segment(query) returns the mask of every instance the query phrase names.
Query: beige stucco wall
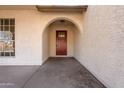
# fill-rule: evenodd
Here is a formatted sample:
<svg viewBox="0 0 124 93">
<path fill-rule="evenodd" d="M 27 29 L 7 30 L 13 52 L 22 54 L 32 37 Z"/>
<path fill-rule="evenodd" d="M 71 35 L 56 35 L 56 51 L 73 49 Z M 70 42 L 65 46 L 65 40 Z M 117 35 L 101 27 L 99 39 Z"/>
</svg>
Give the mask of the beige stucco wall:
<svg viewBox="0 0 124 93">
<path fill-rule="evenodd" d="M 15 57 L 0 57 L 0 65 L 34 65 L 34 64 L 36 65 L 41 64 L 41 60 L 42 60 L 41 56 L 41 52 L 38 52 L 42 50 L 41 45 L 41 27 L 40 16 L 39 12 L 38 12 L 34 10 L 0 10 L 0 18 L 15 18 L 15 23 L 16 21 L 15 26 Z"/>
<path fill-rule="evenodd" d="M 48 58 L 49 56 L 50 58 L 49 50 L 50 52 L 50 48 L 48 47 L 50 47 L 49 38 L 49 28 L 46 28 L 44 32 L 43 30 L 42 41 L 42 51 L 41 49 L 42 55 L 42 62 L 45 62 Z"/>
<path fill-rule="evenodd" d="M 123 27 L 124 21 L 124 6 L 89 6 L 87 11 L 85 15 L 82 16 L 84 16 L 83 25 L 84 31 L 83 38 L 80 34 L 78 38 L 77 38 L 80 43 L 78 47 L 80 47 L 80 50 L 81 51 L 77 50 L 75 57 L 91 72 L 104 84 L 108 87 L 124 87 L 124 46 L 123 48 L 124 44 L 124 35 L 123 30 L 124 32 L 124 25 Z"/>
<path fill-rule="evenodd" d="M 57 19 L 66 19 L 71 21 L 75 23 L 79 28 L 80 29 L 82 29 L 82 18 L 83 20 L 82 14 L 78 13 L 63 13 L 65 12 L 59 13 L 55 13 L 57 12 L 52 13 L 42 12 L 38 12 L 38 11 L 34 9 L 35 10 L 23 10 L 19 9 L 19 10 L 14 9 L 12 10 L 0 10 L 0 18 L 15 18 L 16 23 L 15 28 L 15 52 L 16 56 L 14 57 L 0 57 L 0 65 L 41 65 L 43 62 L 47 57 L 47 51 L 45 55 L 43 55 L 43 53 L 42 49 L 46 47 L 44 46 L 42 46 L 43 32 L 51 22 L 55 21 Z"/>
</svg>

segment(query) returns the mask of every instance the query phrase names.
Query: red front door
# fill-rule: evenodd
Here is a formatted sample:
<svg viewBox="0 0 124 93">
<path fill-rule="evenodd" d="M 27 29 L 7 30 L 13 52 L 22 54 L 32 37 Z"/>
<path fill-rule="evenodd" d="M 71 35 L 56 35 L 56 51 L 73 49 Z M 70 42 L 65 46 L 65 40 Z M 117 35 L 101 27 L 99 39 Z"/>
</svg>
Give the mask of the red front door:
<svg viewBox="0 0 124 93">
<path fill-rule="evenodd" d="M 63 30 L 57 30 L 56 33 L 56 55 L 67 55 L 67 31 Z"/>
</svg>

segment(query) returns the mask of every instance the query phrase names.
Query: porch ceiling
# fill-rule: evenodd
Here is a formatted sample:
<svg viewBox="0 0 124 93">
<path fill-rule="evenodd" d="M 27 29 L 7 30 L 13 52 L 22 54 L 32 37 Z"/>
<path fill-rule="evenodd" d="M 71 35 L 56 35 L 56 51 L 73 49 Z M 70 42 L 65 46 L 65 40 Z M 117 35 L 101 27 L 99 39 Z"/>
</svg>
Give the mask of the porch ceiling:
<svg viewBox="0 0 124 93">
<path fill-rule="evenodd" d="M 47 6 L 43 5 L 45 6 L 39 5 L 38 5 L 35 7 L 39 10 L 37 11 L 46 12 L 85 12 L 86 11 L 88 6 L 87 5 L 77 6 L 56 6 L 58 5 L 54 6 L 55 5 L 51 6 Z"/>
</svg>

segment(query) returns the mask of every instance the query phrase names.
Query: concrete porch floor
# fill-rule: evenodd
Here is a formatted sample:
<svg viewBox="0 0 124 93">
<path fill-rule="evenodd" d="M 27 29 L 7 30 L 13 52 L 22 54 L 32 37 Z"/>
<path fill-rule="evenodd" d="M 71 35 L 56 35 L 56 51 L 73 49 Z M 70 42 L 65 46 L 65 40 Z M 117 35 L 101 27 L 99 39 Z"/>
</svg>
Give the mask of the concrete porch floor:
<svg viewBox="0 0 124 93">
<path fill-rule="evenodd" d="M 50 58 L 41 66 L 0 66 L 0 87 L 9 88 L 14 87 L 37 88 L 89 88 L 104 88 L 105 86 L 98 81 L 91 73 L 76 60 L 73 58 Z"/>
</svg>

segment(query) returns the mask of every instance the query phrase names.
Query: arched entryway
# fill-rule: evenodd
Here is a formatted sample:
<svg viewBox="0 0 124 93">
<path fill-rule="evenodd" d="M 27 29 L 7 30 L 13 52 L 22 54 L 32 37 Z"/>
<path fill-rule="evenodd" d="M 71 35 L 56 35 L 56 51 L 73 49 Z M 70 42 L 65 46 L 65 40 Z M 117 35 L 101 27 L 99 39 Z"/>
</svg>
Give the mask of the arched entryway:
<svg viewBox="0 0 124 93">
<path fill-rule="evenodd" d="M 57 18 L 49 22 L 47 26 L 45 28 L 42 35 L 42 53 L 43 61 L 42 59 L 43 63 L 47 58 L 48 60 L 48 57 L 74 57 L 77 49 L 77 44 L 78 40 L 77 42 L 78 35 L 80 35 L 81 34 L 78 25 L 71 20 L 66 18 Z"/>
</svg>

